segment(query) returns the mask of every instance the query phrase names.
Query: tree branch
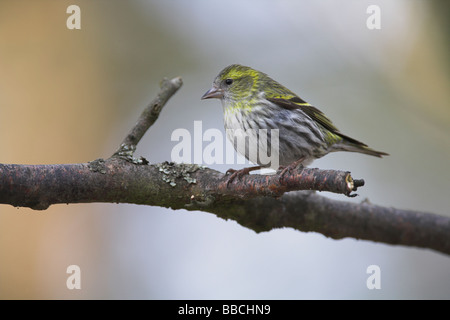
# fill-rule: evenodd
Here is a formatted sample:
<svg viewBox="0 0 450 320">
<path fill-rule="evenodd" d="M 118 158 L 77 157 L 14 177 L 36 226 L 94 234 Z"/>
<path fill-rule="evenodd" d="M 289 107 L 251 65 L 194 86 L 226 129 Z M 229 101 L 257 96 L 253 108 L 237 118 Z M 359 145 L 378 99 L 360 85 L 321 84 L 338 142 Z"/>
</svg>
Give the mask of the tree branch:
<svg viewBox="0 0 450 320">
<path fill-rule="evenodd" d="M 287 174 L 281 179 L 276 175 L 248 175 L 227 185 L 227 176 L 217 171 L 194 164 L 178 164 L 166 162 L 152 165 L 137 165 L 119 157 L 112 157 L 106 160 L 98 159 L 88 163 L 75 164 L 33 165 L 0 164 L 0 203 L 26 207 L 39 210 L 47 209 L 49 205 L 62 203 L 117 202 L 164 206 L 178 209 L 183 207 L 209 203 L 212 198 L 216 204 L 237 200 L 246 200 L 263 196 L 279 198 L 286 192 L 294 190 L 322 190 L 338 192 L 350 192 L 352 184 L 341 182 L 351 179 L 348 172 L 313 169 L 307 169 Z M 321 178 L 328 175 L 342 178 L 335 184 L 315 180 L 316 175 Z"/>
<path fill-rule="evenodd" d="M 276 228 L 289 227 L 302 231 L 314 231 L 336 239 L 349 237 L 387 243 L 428 248 L 450 254 L 450 219 L 445 217 L 432 214 L 382 207 L 365 203 L 357 204 L 328 199 L 309 191 L 283 194 L 290 189 L 282 183 L 271 185 L 271 180 L 276 180 L 278 176 L 252 175 L 246 176 L 240 181 L 235 181 L 226 188 L 226 177 L 218 171 L 196 165 L 165 163 L 149 165 L 137 165 L 123 159 L 113 157 L 106 160 L 99 159 L 89 163 L 56 165 L 0 165 L 0 203 L 43 210 L 52 204 L 67 203 L 111 202 L 140 204 L 178 209 L 197 210 L 213 213 L 219 217 L 234 220 L 244 226 L 257 232 L 266 231 Z M 301 174 L 293 173 L 289 180 L 298 180 L 299 184 L 305 185 Z M 308 169 L 313 172 L 320 169 Z"/>
<path fill-rule="evenodd" d="M 352 192 L 364 184 L 364 180 L 354 180 L 349 172 L 308 168 L 293 170 L 280 177 L 279 172 L 272 175 L 247 175 L 227 185 L 228 177 L 217 171 L 194 164 L 178 164 L 166 162 L 158 164 L 148 164 L 148 161 L 133 159 L 133 152 L 145 132 L 156 120 L 161 110 L 170 97 L 182 86 L 181 78 L 163 81 L 159 95 L 144 111 L 135 126 L 123 141 L 118 151 L 109 160 L 98 159 L 88 163 L 74 164 L 39 165 L 0 164 L 0 203 L 43 210 L 53 204 L 102 202 L 142 204 L 176 209 L 199 210 L 212 213 L 222 218 L 235 220 L 242 225 L 257 232 L 266 231 L 276 228 L 289 227 L 302 231 L 315 231 L 335 239 L 349 237 L 393 244 L 428 248 L 450 255 L 450 218 L 427 213 L 387 208 L 365 203 L 360 204 L 331 200 L 310 191 L 294 192 L 289 191 L 306 190 L 328 191 L 353 196 Z"/>
</svg>

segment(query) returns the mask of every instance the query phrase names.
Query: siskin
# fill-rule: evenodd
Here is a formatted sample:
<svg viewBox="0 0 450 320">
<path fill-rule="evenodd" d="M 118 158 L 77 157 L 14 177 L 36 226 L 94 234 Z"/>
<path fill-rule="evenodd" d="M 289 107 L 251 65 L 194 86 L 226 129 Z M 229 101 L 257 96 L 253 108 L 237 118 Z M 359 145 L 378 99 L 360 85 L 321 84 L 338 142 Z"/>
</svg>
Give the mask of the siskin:
<svg viewBox="0 0 450 320">
<path fill-rule="evenodd" d="M 201 99 L 217 98 L 221 100 L 224 114 L 224 124 L 228 138 L 233 144 L 236 151 L 258 166 L 244 169 L 237 171 L 230 169 L 233 174 L 230 181 L 236 177 L 264 167 L 271 167 L 276 170 L 279 165 L 285 168 L 282 173 L 287 169 L 292 169 L 300 165 L 307 165 L 315 159 L 322 157 L 331 152 L 341 151 L 356 152 L 378 157 L 384 156 L 389 154 L 371 149 L 365 144 L 341 133 L 322 112 L 264 73 L 242 65 L 234 64 L 222 70 L 213 82 L 212 88 L 203 95 Z M 263 163 L 259 152 L 251 152 L 250 146 L 256 146 L 270 152 L 277 157 L 278 162 Z M 274 143 L 272 137 L 273 129 L 277 130 L 278 140 Z M 246 136 L 247 143 L 237 143 L 242 136 Z"/>
</svg>

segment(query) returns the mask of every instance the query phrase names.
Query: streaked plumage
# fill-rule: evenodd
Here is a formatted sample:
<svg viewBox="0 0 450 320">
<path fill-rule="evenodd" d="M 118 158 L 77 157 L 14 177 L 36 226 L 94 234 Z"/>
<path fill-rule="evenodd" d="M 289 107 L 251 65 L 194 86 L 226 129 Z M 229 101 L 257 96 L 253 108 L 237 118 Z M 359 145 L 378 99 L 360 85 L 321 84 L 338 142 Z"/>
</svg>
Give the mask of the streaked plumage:
<svg viewBox="0 0 450 320">
<path fill-rule="evenodd" d="M 212 87 L 201 99 L 218 98 L 222 101 L 224 116 L 224 124 L 229 139 L 234 145 L 236 150 L 252 162 L 266 167 L 258 157 L 249 152 L 249 146 L 258 145 L 258 135 L 262 131 L 250 130 L 249 143 L 244 146 L 233 143 L 236 137 L 243 133 L 239 130 L 256 129 L 268 129 L 267 140 L 267 147 L 270 148 L 270 129 L 279 129 L 279 146 L 273 146 L 272 150 L 279 150 L 279 165 L 286 166 L 299 161 L 305 165 L 331 152 L 340 151 L 357 152 L 379 157 L 387 154 L 370 148 L 365 144 L 341 133 L 321 111 L 303 100 L 291 91 L 271 78 L 266 74 L 245 66 L 234 64 L 223 69 L 215 79 Z"/>
</svg>

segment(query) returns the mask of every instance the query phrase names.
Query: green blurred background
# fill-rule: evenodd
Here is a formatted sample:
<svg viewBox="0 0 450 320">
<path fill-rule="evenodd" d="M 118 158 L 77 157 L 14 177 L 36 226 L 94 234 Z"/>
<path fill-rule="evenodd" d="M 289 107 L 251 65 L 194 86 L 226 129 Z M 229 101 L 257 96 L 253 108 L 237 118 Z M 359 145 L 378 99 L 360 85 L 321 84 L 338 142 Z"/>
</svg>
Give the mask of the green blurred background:
<svg viewBox="0 0 450 320">
<path fill-rule="evenodd" d="M 265 72 L 326 113 L 343 132 L 392 155 L 382 160 L 357 154 L 333 154 L 314 162 L 313 167 L 351 170 L 354 177 L 366 179 L 366 186 L 359 190 L 360 197 L 351 200 L 338 195 L 322 194 L 340 200 L 359 202 L 365 199 L 380 205 L 427 211 L 449 216 L 450 146 L 450 55 L 448 1 L 391 0 L 379 1 L 333 0 L 305 1 L 114 1 L 110 0 L 84 1 L 10 1 L 0 0 L 0 163 L 27 164 L 74 163 L 109 157 L 116 149 L 144 106 L 157 94 L 159 81 L 164 77 L 182 76 L 185 84 L 164 109 L 159 119 L 139 144 L 137 152 L 153 163 L 169 160 L 172 148 L 171 133 L 179 127 L 192 131 L 194 120 L 203 120 L 203 129 L 216 128 L 223 130 L 222 111 L 219 101 L 199 101 L 217 73 L 230 63 L 241 63 Z M 207 213 L 123 204 L 81 204 L 77 205 L 55 205 L 43 212 L 0 205 L 0 299 L 65 299 L 317 299 L 387 299 L 450 298 L 450 257 L 428 250 L 393 246 L 352 239 L 332 240 L 320 234 L 283 229 L 257 234 L 231 221 L 225 221 Z M 66 29 L 67 7 L 75 3 L 81 7 L 81 30 Z M 381 290 L 367 290 L 367 267 L 373 263 L 381 267 Z M 66 268 L 73 263 L 81 267 L 81 290 L 68 290 Z M 381 8 L 381 30 L 368 30 L 366 8 L 374 3 Z M 211 165 L 224 172 L 230 165 Z"/>
</svg>

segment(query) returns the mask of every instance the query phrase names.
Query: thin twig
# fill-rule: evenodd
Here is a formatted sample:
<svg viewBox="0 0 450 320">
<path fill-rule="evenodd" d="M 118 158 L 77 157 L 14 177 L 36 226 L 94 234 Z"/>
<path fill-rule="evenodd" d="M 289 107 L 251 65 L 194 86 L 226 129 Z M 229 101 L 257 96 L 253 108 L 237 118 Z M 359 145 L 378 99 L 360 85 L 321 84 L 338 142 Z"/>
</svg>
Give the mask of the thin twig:
<svg viewBox="0 0 450 320">
<path fill-rule="evenodd" d="M 181 77 L 177 77 L 170 80 L 166 78 L 163 79 L 160 84 L 160 91 L 155 99 L 144 109 L 134 127 L 130 131 L 121 144 L 118 150 L 115 152 L 113 156 L 119 156 L 132 157 L 137 145 L 146 132 L 154 123 L 157 120 L 162 109 L 166 103 L 177 91 L 182 85 L 182 81 Z"/>
</svg>

